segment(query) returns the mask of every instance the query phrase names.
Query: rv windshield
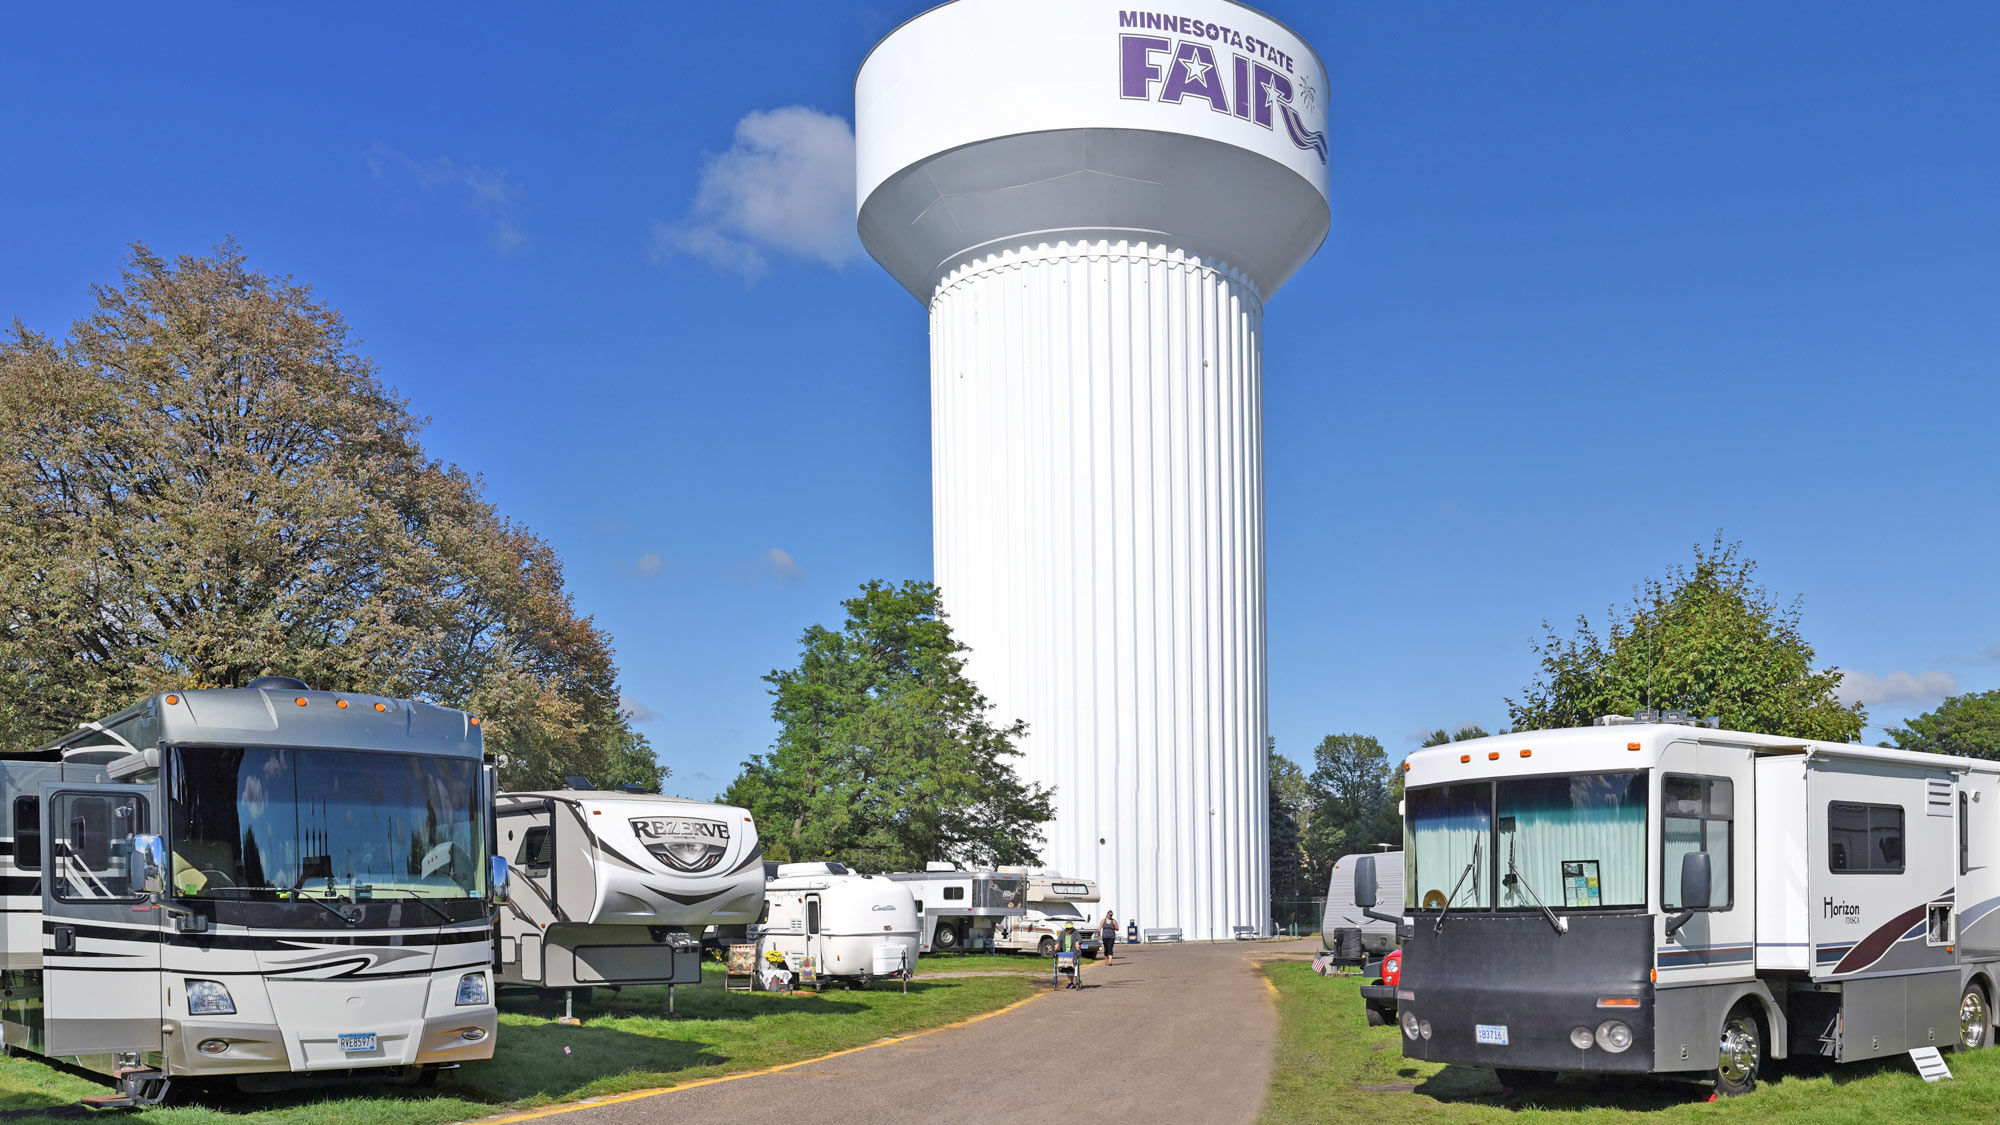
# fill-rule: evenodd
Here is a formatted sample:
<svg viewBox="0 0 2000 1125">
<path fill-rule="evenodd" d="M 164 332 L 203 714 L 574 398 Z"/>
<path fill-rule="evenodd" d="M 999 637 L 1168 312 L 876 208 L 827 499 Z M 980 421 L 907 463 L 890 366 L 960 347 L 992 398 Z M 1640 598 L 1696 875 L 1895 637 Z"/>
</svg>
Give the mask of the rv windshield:
<svg viewBox="0 0 2000 1125">
<path fill-rule="evenodd" d="M 223 900 L 276 901 L 301 895 L 357 898 L 357 888 L 437 899 L 477 898 L 484 895 L 484 829 L 479 764 L 471 759 L 334 749 L 176 749 L 169 798 L 170 883 L 178 896 Z"/>
<path fill-rule="evenodd" d="M 1413 790 L 1406 797 L 1409 838 L 1405 853 L 1408 909 L 1437 909 L 1449 898 L 1450 909 L 1538 909 L 1537 900 L 1555 910 L 1644 907 L 1646 900 L 1646 774 L 1636 771 L 1456 784 Z"/>
</svg>

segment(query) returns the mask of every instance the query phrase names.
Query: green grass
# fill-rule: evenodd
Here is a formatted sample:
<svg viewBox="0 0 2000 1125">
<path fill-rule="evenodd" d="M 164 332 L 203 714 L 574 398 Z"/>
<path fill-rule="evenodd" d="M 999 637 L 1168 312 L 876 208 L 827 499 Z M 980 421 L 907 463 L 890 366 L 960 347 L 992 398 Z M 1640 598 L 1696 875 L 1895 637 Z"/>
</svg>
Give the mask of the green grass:
<svg viewBox="0 0 2000 1125">
<path fill-rule="evenodd" d="M 717 975 L 702 985 L 677 991 L 678 1018 L 667 1019 L 665 988 L 629 988 L 614 997 L 602 990 L 577 1011 L 585 1026 L 559 1027 L 560 1000 L 504 994 L 495 1057 L 444 1074 L 433 1090 L 358 1086 L 270 1095 L 247 1095 L 220 1084 L 202 1086 L 177 1080 L 168 1105 L 136 1114 L 147 1125 L 432 1125 L 527 1107 L 650 1088 L 790 1062 L 958 1021 L 1032 995 L 1034 983 L 1013 977 L 981 977 L 925 982 L 921 976 L 906 995 L 883 983 L 868 992 L 840 991 L 793 996 L 723 991 Z M 51 1108 L 106 1090 L 105 1085 L 29 1058 L 0 1058 L 0 1111 Z"/>
<path fill-rule="evenodd" d="M 1403 1058 L 1399 1029 L 1367 1026 L 1357 978 L 1320 978 L 1302 963 L 1280 962 L 1265 966 L 1279 993 L 1280 1028 L 1274 1077 L 1264 1110 L 1265 1123 L 1469 1123 L 1473 1125 L 1592 1125 L 1609 1122 L 1631 1125 L 1678 1122 L 1794 1122 L 1815 1125 L 1897 1125 L 1905 1122 L 1968 1123 L 2000 1120 L 2000 1050 L 1944 1056 L 1956 1077 L 1933 1085 L 1921 1081 L 1906 1056 L 1785 1073 L 1779 1062 L 1751 1095 L 1709 1103 L 1710 1088 L 1692 1081 L 1648 1078 L 1573 1077 L 1536 1092 L 1502 1093 L 1488 1069 L 1425 1063 Z M 1395 1085 L 1414 1089 L 1368 1090 L 1362 1087 Z"/>
</svg>

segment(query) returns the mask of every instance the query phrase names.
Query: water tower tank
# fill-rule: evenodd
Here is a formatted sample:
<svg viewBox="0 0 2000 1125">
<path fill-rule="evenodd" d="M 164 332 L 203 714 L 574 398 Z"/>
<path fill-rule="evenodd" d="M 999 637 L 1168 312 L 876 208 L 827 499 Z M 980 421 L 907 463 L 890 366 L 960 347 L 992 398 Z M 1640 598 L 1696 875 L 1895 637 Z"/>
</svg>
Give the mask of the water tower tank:
<svg viewBox="0 0 2000 1125">
<path fill-rule="evenodd" d="M 908 21 L 874 47 L 855 83 L 860 235 L 869 252 L 930 311 L 935 576 L 954 631 L 972 650 L 967 669 L 1004 720 L 1026 719 L 1023 776 L 1056 788 L 1058 813 L 1043 861 L 1060 873 L 1097 879 L 1109 908 L 1147 928 L 1178 926 L 1193 940 L 1269 923 L 1261 349 L 1264 304 L 1316 250 L 1329 230 L 1325 68 L 1301 38 L 1265 14 L 1225 0 L 1186 0 L 1142 9 L 1092 0 L 955 0 Z"/>
</svg>

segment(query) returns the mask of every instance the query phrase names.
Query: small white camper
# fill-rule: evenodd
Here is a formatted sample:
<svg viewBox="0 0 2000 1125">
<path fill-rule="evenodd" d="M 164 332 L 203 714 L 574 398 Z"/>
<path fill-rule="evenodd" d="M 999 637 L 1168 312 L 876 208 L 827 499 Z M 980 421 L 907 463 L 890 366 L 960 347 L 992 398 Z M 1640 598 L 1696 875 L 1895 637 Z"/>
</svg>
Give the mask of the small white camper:
<svg viewBox="0 0 2000 1125">
<path fill-rule="evenodd" d="M 880 977 L 909 979 L 919 955 L 918 912 L 913 898 L 902 884 L 883 877 L 853 873 L 840 863 L 768 864 L 769 874 L 764 890 L 765 917 L 752 929 L 760 965 L 773 949 L 784 956 L 788 969 L 803 980 L 803 971 L 810 963 L 815 981 L 829 979 L 863 988 Z"/>
<path fill-rule="evenodd" d="M 1370 957 L 1379 957 L 1395 949 L 1399 942 L 1396 923 L 1366 917 L 1362 909 L 1353 905 L 1353 882 L 1356 862 L 1362 854 L 1374 855 L 1378 874 L 1378 893 L 1382 902 L 1400 902 L 1403 894 L 1403 863 L 1401 850 L 1343 855 L 1337 860 L 1331 872 L 1323 916 L 1322 935 L 1324 948 L 1332 953 L 1335 962 L 1348 961 L 1358 963 Z M 1341 931 L 1358 931 L 1359 947 L 1348 951 L 1340 947 Z"/>
<path fill-rule="evenodd" d="M 764 867 L 760 841 L 751 815 L 741 808 L 641 793 L 596 790 L 582 788 L 501 794 L 497 803 L 498 851 L 514 860 L 514 895 L 500 916 L 499 982 L 562 990 L 645 984 L 691 984 L 700 981 L 701 933 L 705 926 L 742 924 L 754 920 L 763 907 Z"/>
</svg>

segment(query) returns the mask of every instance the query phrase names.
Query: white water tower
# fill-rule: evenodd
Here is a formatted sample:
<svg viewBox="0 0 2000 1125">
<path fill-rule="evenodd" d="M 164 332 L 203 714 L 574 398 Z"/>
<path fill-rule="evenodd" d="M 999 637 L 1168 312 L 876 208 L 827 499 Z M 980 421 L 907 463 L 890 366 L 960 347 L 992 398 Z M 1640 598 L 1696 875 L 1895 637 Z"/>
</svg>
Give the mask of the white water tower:
<svg viewBox="0 0 2000 1125">
<path fill-rule="evenodd" d="M 1097 879 L 1117 916 L 1207 939 L 1269 923 L 1262 367 L 1263 305 L 1317 249 L 1329 230 L 1325 68 L 1304 41 L 1268 16 L 1226 0 L 1186 0 L 1141 9 L 1093 0 L 955 0 L 907 21 L 873 49 L 855 83 L 860 235 L 869 252 L 930 311 L 935 575 L 956 634 L 972 648 L 969 671 L 1003 718 L 1028 721 L 1023 776 L 1056 788 L 1058 811 L 1044 862 L 1066 874 Z"/>
</svg>

